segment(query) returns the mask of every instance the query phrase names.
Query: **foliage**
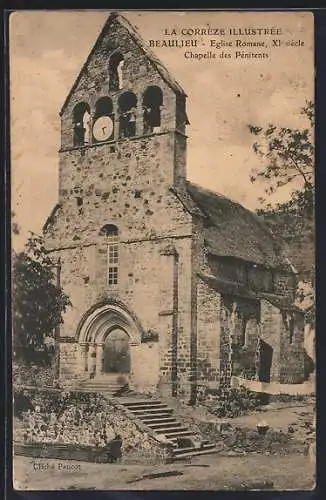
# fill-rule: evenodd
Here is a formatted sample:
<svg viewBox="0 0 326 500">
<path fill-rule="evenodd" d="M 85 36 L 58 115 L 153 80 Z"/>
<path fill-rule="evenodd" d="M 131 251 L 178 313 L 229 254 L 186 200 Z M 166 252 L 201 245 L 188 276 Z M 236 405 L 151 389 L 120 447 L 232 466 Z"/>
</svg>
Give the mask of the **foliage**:
<svg viewBox="0 0 326 500">
<path fill-rule="evenodd" d="M 253 150 L 263 162 L 262 168 L 253 171 L 251 177 L 252 182 L 259 180 L 265 184 L 264 195 L 259 198 L 263 208 L 257 211 L 264 219 L 271 229 L 275 236 L 287 242 L 289 249 L 288 256 L 297 269 L 302 286 L 298 287 L 296 300 L 298 305 L 305 311 L 307 321 L 313 324 L 315 315 L 314 294 L 313 286 L 315 270 L 314 255 L 314 155 L 315 151 L 313 133 L 314 133 L 315 115 L 314 105 L 312 101 L 306 101 L 305 105 L 301 110 L 300 115 L 307 120 L 309 124 L 306 128 L 296 129 L 281 127 L 270 124 L 265 128 L 249 125 L 249 130 L 257 138 L 253 145 Z M 269 201 L 271 196 L 285 186 L 289 190 L 289 196 L 287 201 L 272 205 Z M 307 292 L 307 284 L 312 286 Z"/>
<path fill-rule="evenodd" d="M 261 180 L 266 184 L 264 195 L 260 200 L 266 210 L 274 210 L 278 212 L 302 214 L 306 217 L 313 218 L 314 208 L 314 143 L 313 138 L 314 116 L 314 105 L 311 101 L 307 101 L 305 106 L 301 110 L 301 115 L 309 120 L 310 127 L 301 129 L 294 129 L 276 126 L 271 123 L 265 128 L 252 125 L 248 126 L 250 131 L 257 139 L 253 145 L 253 150 L 264 163 L 263 168 L 252 171 L 251 182 Z M 291 190 L 290 199 L 273 207 L 267 203 L 268 198 L 285 185 Z"/>
<path fill-rule="evenodd" d="M 36 388 L 14 388 L 14 409 L 17 415 L 21 415 L 22 412 L 29 408 L 34 409 L 38 406 L 43 413 L 49 414 L 53 412 L 60 414 L 66 406 L 72 405 L 77 408 L 84 406 L 95 412 L 101 411 L 106 407 L 107 403 L 103 396 L 95 392 L 71 391 L 64 391 L 53 388 Z"/>
<path fill-rule="evenodd" d="M 14 235 L 19 235 L 20 231 L 19 225 L 18 224 L 15 219 L 16 217 L 16 215 L 12 210 L 11 214 L 11 218 L 12 220 L 11 224 L 12 232 Z"/>
<path fill-rule="evenodd" d="M 24 250 L 13 255 L 12 270 L 13 320 L 13 335 L 14 357 L 28 362 L 33 361 L 37 363 L 49 362 L 48 351 L 45 340 L 54 336 L 54 329 L 63 322 L 62 315 L 71 304 L 68 297 L 56 282 L 56 269 L 55 264 L 46 252 L 42 238 L 31 233 Z"/>
<path fill-rule="evenodd" d="M 208 399 L 206 405 L 209 406 L 210 412 L 220 418 L 227 417 L 233 418 L 247 413 L 260 407 L 262 403 L 261 395 L 257 393 L 248 390 L 242 387 L 236 389 L 234 388 L 224 388 L 221 386 L 214 391 L 210 390 L 211 397 L 209 403 Z"/>
<path fill-rule="evenodd" d="M 44 358 L 49 358 L 51 353 L 48 351 L 46 356 L 44 356 L 44 352 L 41 351 L 37 353 L 39 358 L 40 358 L 38 363 L 32 362 L 25 363 L 21 359 L 17 361 L 14 360 L 12 364 L 12 381 L 14 386 L 23 386 L 44 387 L 48 387 L 52 386 L 58 382 L 54 380 L 54 375 L 52 366 L 47 366 L 43 364 Z"/>
</svg>

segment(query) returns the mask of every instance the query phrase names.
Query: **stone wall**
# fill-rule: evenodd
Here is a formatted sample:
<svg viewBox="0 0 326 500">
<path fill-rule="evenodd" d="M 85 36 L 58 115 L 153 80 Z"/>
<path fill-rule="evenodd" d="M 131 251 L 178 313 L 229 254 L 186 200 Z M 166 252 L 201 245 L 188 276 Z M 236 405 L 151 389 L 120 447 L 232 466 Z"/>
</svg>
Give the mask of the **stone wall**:
<svg viewBox="0 0 326 500">
<path fill-rule="evenodd" d="M 99 442 L 97 447 L 93 444 L 86 444 L 86 432 L 93 434 L 103 434 L 108 427 L 122 438 L 122 461 L 127 463 L 135 457 L 142 462 L 161 462 L 171 458 L 172 444 L 162 437 L 160 441 L 156 438 L 152 430 L 145 425 L 121 406 L 95 393 L 87 393 L 80 391 L 63 392 L 58 390 L 43 390 L 23 388 L 24 406 L 19 409 L 18 416 L 14 419 L 16 452 L 30 456 L 82 460 L 89 460 L 91 455 L 95 458 L 101 456 L 101 451 L 105 451 Z M 66 434 L 62 433 L 62 437 L 59 442 L 55 436 L 55 428 L 58 424 L 66 430 Z M 73 410 L 76 416 L 70 415 Z M 17 392 L 14 399 L 18 399 Z M 37 427 L 39 432 L 34 432 Z M 44 433 L 40 432 L 42 427 Z"/>
<path fill-rule="evenodd" d="M 264 343 L 264 347 L 266 351 L 266 355 L 271 355 L 270 377 L 270 381 L 280 381 L 280 353 L 281 345 L 280 345 L 283 328 L 282 314 L 278 307 L 275 306 L 266 300 L 261 300 L 261 338 Z"/>
<path fill-rule="evenodd" d="M 197 291 L 198 295 L 197 302 L 197 355 L 198 353 L 197 368 L 198 384 L 210 382 L 215 382 L 215 386 L 219 379 L 220 357 L 220 331 L 221 327 L 220 322 L 221 296 L 218 292 L 211 288 L 199 279 Z"/>
<path fill-rule="evenodd" d="M 60 379 L 66 382 L 66 384 L 73 383 L 74 379 L 80 378 L 83 373 L 81 369 L 81 365 L 80 346 L 77 342 L 72 339 L 68 338 L 69 339 L 61 339 L 60 344 L 60 370 L 59 375 Z"/>
<path fill-rule="evenodd" d="M 280 366 L 280 382 L 286 384 L 295 384 L 302 383 L 305 377 L 304 362 L 304 315 L 300 312 L 292 312 L 291 315 L 293 319 L 293 331 L 289 332 L 289 323 L 285 319 L 283 313 L 283 327 L 281 337 Z"/>
</svg>

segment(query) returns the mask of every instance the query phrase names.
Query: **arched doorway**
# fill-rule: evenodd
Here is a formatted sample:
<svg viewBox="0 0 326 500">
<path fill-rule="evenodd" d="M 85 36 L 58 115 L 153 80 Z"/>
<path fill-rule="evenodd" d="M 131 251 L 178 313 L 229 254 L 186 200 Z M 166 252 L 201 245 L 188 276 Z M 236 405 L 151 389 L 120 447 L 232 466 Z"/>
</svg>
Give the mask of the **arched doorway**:
<svg viewBox="0 0 326 500">
<path fill-rule="evenodd" d="M 141 343 L 141 327 L 137 319 L 123 306 L 119 303 L 112 301 L 93 308 L 83 318 L 77 331 L 77 336 L 80 347 L 80 362 L 81 372 L 88 375 L 86 376 L 91 379 L 99 377 L 122 374 L 132 377 L 140 369 L 142 368 L 138 367 L 137 356 Z"/>
<path fill-rule="evenodd" d="M 103 373 L 130 373 L 130 346 L 129 348 L 130 340 L 129 336 L 122 328 L 113 328 L 106 336 L 103 347 Z"/>
<path fill-rule="evenodd" d="M 269 383 L 271 378 L 271 372 L 273 353 L 273 348 L 267 343 L 262 340 L 260 342 L 260 349 L 259 370 L 258 375 L 259 381 Z"/>
</svg>

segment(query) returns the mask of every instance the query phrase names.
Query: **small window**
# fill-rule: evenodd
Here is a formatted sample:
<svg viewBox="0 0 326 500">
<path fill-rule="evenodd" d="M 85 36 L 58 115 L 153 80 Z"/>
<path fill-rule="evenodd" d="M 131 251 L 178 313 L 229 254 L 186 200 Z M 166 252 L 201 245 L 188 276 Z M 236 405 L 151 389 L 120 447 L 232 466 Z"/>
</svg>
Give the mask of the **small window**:
<svg viewBox="0 0 326 500">
<path fill-rule="evenodd" d="M 100 234 L 106 236 L 107 244 L 107 278 L 108 288 L 118 284 L 118 277 L 119 255 L 119 243 L 118 228 L 113 225 L 106 225 L 101 229 Z"/>
<path fill-rule="evenodd" d="M 243 317 L 245 316 L 240 316 L 240 333 L 239 342 L 240 346 L 245 346 L 247 343 L 246 333 L 247 325 L 247 318 Z"/>
<path fill-rule="evenodd" d="M 283 318 L 287 333 L 288 333 L 289 339 L 289 344 L 293 344 L 294 342 L 295 322 L 294 314 L 289 312 L 285 312 L 284 314 L 283 312 Z"/>
<path fill-rule="evenodd" d="M 123 70 L 124 58 L 120 52 L 114 52 L 110 58 L 109 65 L 109 87 L 110 91 L 115 91 L 119 90 L 123 88 Z"/>
<path fill-rule="evenodd" d="M 292 344 L 294 343 L 294 316 L 292 313 L 291 316 L 289 320 L 289 343 Z"/>
</svg>

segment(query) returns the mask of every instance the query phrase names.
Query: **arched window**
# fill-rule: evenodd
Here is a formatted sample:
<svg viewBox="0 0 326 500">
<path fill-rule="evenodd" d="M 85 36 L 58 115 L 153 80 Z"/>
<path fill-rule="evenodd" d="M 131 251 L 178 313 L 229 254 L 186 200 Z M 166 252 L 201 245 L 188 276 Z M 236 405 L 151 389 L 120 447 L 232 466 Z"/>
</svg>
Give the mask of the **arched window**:
<svg viewBox="0 0 326 500">
<path fill-rule="evenodd" d="M 75 106 L 73 113 L 73 127 L 74 125 L 73 134 L 73 142 L 74 146 L 81 146 L 85 145 L 89 143 L 90 114 L 90 109 L 88 103 L 82 102 Z"/>
<path fill-rule="evenodd" d="M 108 287 L 112 287 L 118 284 L 118 278 L 119 256 L 119 241 L 118 228 L 114 225 L 106 225 L 101 229 L 100 234 L 106 237 L 107 249 L 107 281 Z"/>
<path fill-rule="evenodd" d="M 135 94 L 131 92 L 125 92 L 120 96 L 118 101 L 119 107 L 119 118 L 120 122 L 119 131 L 119 137 L 130 137 L 135 136 L 136 132 L 136 116 L 137 98 Z"/>
<path fill-rule="evenodd" d="M 109 90 L 114 91 L 119 90 L 123 88 L 123 81 L 122 70 L 124 62 L 124 58 L 120 52 L 114 52 L 110 58 L 109 65 Z"/>
<path fill-rule="evenodd" d="M 143 107 L 144 111 L 143 116 L 144 134 L 160 131 L 161 121 L 161 110 L 163 103 L 163 96 L 162 92 L 160 88 L 156 86 L 151 86 L 146 89 L 143 98 Z"/>
<path fill-rule="evenodd" d="M 95 108 L 93 132 L 93 141 L 98 142 L 105 140 L 109 140 L 113 138 L 114 134 L 114 122 L 113 107 L 111 99 L 107 97 L 101 97 L 96 103 Z"/>
</svg>

